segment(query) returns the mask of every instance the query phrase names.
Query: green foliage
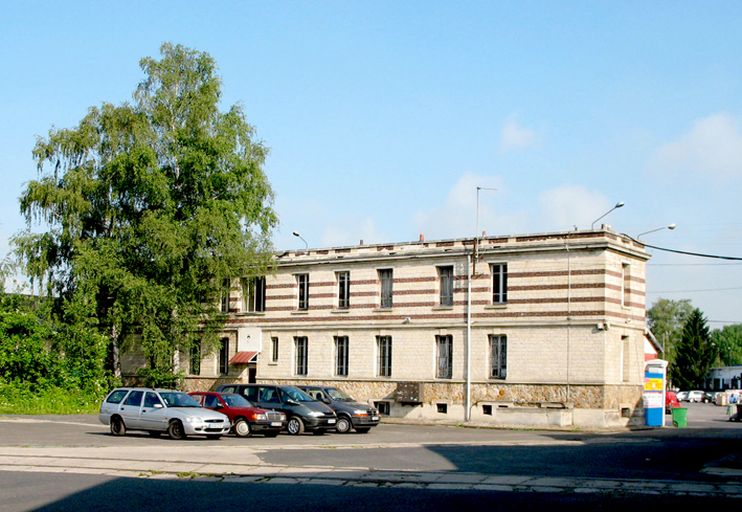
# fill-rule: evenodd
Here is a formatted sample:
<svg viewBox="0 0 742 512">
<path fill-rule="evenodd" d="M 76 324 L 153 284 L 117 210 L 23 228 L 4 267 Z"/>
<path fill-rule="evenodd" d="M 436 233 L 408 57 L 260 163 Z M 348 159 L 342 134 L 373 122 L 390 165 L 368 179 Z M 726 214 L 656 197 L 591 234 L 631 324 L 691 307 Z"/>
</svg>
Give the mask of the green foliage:
<svg viewBox="0 0 742 512">
<path fill-rule="evenodd" d="M 676 349 L 681 338 L 682 330 L 686 320 L 691 314 L 693 307 L 688 299 L 676 300 L 665 299 L 661 298 L 656 301 L 647 312 L 648 324 L 650 329 L 658 341 L 664 348 L 664 353 L 661 357 L 671 363 L 676 359 Z"/>
<path fill-rule="evenodd" d="M 94 414 L 99 410 L 100 404 L 106 393 L 99 393 L 83 390 L 72 390 L 67 388 L 54 386 L 41 389 L 32 389 L 29 385 L 7 384 L 0 382 L 0 414 Z"/>
<path fill-rule="evenodd" d="M 62 317 L 69 326 L 93 327 L 107 337 L 113 359 L 109 369 L 115 372 L 120 341 L 136 335 L 154 377 L 171 371 L 175 351 L 187 353 L 196 339 L 203 341 L 205 350 L 215 346 L 224 319 L 217 309 L 221 282 L 232 277 L 262 275 L 270 269 L 270 232 L 278 220 L 272 208 L 273 193 L 262 169 L 267 150 L 255 137 L 239 105 L 220 112 L 221 85 L 211 56 L 178 45 L 164 44 L 161 48 L 162 59 L 145 58 L 139 63 L 146 76 L 134 92 L 132 104 L 93 106 L 74 129 L 52 129 L 46 138 L 39 138 L 33 151 L 40 177 L 28 184 L 19 203 L 30 228 L 14 238 L 17 252 L 35 283 L 60 299 Z M 71 334 L 75 345 L 64 350 L 100 354 L 100 339 L 88 339 L 92 346 L 82 347 L 76 331 Z M 82 375 L 93 369 L 79 366 L 67 371 Z M 46 230 L 29 230 L 34 223 L 45 225 Z"/>
<path fill-rule="evenodd" d="M 716 329 L 711 332 L 711 338 L 718 351 L 719 363 L 726 366 L 737 365 L 742 363 L 742 324 L 733 324 L 725 326 L 721 329 Z"/>
<path fill-rule="evenodd" d="M 683 327 L 681 338 L 677 348 L 675 362 L 670 368 L 670 372 L 673 384 L 683 389 L 703 389 L 708 372 L 717 356 L 716 346 L 712 343 L 707 322 L 700 310 L 696 308 L 692 310 Z"/>
</svg>

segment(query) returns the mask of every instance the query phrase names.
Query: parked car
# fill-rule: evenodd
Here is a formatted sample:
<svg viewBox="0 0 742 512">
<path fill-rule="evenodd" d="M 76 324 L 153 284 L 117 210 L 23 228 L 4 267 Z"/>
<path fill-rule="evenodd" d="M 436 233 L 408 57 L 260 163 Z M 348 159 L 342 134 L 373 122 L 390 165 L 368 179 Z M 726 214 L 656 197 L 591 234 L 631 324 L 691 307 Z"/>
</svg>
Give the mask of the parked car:
<svg viewBox="0 0 742 512">
<path fill-rule="evenodd" d="M 678 391 L 676 394 L 677 398 L 680 402 L 687 401 L 688 391 Z"/>
<path fill-rule="evenodd" d="M 706 391 L 708 392 L 704 392 L 704 396 L 702 401 L 705 403 L 712 403 L 716 404 L 716 399 L 719 392 L 711 391 L 712 392 Z"/>
<path fill-rule="evenodd" d="M 248 437 L 255 433 L 259 433 L 269 437 L 276 437 L 286 425 L 286 415 L 281 412 L 257 408 L 241 395 L 233 393 L 201 392 L 192 392 L 188 394 L 195 398 L 202 406 L 222 413 L 228 416 L 232 425 L 232 433 L 239 437 Z"/>
<path fill-rule="evenodd" d="M 226 415 L 202 407 L 194 398 L 183 392 L 168 389 L 136 388 L 123 387 L 112 390 L 103 401 L 100 408 L 99 421 L 110 426 L 111 435 L 122 436 L 129 430 L 145 431 L 156 437 L 165 431 L 172 439 L 183 439 L 190 435 L 204 435 L 211 439 L 217 439 L 230 430 L 231 426 L 229 419 Z"/>
<path fill-rule="evenodd" d="M 667 414 L 671 413 L 673 408 L 681 407 L 680 401 L 679 401 L 675 392 L 668 390 L 665 395 L 665 410 Z"/>
<path fill-rule="evenodd" d="M 327 430 L 335 428 L 337 420 L 335 412 L 327 405 L 314 399 L 295 386 L 281 385 L 251 384 L 225 384 L 217 387 L 218 392 L 227 393 L 227 392 L 240 394 L 257 407 L 283 412 L 287 416 L 286 431 L 292 435 L 298 435 L 308 431 L 316 435 L 324 434 Z"/>
<path fill-rule="evenodd" d="M 312 397 L 330 406 L 335 412 L 337 416 L 336 431 L 339 433 L 347 433 L 354 429 L 359 433 L 367 433 L 370 429 L 378 424 L 380 419 L 378 411 L 373 407 L 358 402 L 338 388 L 330 386 L 326 387 L 322 386 L 300 386 L 298 387 Z"/>
<path fill-rule="evenodd" d="M 704 399 L 704 392 L 700 390 L 693 390 L 688 392 L 687 398 L 686 398 L 688 402 L 702 402 Z"/>
</svg>

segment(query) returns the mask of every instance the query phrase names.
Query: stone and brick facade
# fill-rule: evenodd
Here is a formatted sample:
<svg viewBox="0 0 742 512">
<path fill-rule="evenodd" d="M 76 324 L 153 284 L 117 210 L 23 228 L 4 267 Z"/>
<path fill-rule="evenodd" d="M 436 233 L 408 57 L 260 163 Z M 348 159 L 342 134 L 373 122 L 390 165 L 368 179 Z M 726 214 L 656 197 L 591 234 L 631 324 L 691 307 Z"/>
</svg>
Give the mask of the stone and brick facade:
<svg viewBox="0 0 742 512">
<path fill-rule="evenodd" d="M 485 422 L 504 425 L 612 427 L 626 425 L 641 406 L 644 360 L 645 314 L 645 264 L 649 257 L 642 245 L 605 227 L 600 229 L 528 235 L 413 242 L 291 251 L 276 256 L 276 271 L 257 286 L 236 278 L 232 285 L 222 359 L 248 354 L 252 362 L 229 365 L 227 374 L 220 373 L 219 354 L 204 355 L 198 375 L 188 375 L 188 387 L 203 389 L 228 381 L 246 381 L 337 385 L 359 400 L 377 403 L 390 416 L 414 419 Z"/>
</svg>

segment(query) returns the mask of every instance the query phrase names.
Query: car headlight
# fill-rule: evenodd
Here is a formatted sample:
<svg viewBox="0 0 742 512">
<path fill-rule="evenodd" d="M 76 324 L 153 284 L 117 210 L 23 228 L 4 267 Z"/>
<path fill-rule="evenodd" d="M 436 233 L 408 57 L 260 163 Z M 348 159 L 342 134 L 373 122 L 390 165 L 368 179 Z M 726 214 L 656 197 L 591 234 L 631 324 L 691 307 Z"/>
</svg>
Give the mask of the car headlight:
<svg viewBox="0 0 742 512">
<path fill-rule="evenodd" d="M 186 416 L 185 421 L 188 423 L 194 423 L 203 421 L 200 418 L 190 416 Z"/>
<path fill-rule="evenodd" d="M 365 410 L 355 409 L 357 410 L 353 410 L 352 413 L 355 416 L 367 416 L 368 414 L 366 410 Z"/>
<path fill-rule="evenodd" d="M 307 415 L 314 417 L 320 417 L 324 416 L 324 413 L 317 411 L 312 411 Z"/>
<path fill-rule="evenodd" d="M 254 415 L 254 419 L 257 421 L 266 421 L 267 419 L 266 415 L 261 413 L 259 413 Z"/>
</svg>

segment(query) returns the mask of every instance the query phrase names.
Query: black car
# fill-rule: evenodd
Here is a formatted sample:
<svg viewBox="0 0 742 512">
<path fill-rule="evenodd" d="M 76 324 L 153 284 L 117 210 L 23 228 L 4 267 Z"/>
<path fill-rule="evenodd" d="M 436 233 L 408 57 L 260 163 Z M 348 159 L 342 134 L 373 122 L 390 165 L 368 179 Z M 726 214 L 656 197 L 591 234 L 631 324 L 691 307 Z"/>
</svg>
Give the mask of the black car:
<svg viewBox="0 0 742 512">
<path fill-rule="evenodd" d="M 316 435 L 324 434 L 327 430 L 336 428 L 337 417 L 332 408 L 308 395 L 297 387 L 284 385 L 256 384 L 227 384 L 218 386 L 217 391 L 224 393 L 236 393 L 243 396 L 254 405 L 264 409 L 281 411 L 287 415 L 286 431 L 292 435 L 298 435 L 306 431 L 311 432 Z"/>
<path fill-rule="evenodd" d="M 340 433 L 346 433 L 353 429 L 359 433 L 367 433 L 370 429 L 378 424 L 380 420 L 379 413 L 376 409 L 368 405 L 357 402 L 341 390 L 335 387 L 315 386 L 299 386 L 301 389 L 314 398 L 329 405 L 337 415 L 336 431 Z"/>
</svg>

